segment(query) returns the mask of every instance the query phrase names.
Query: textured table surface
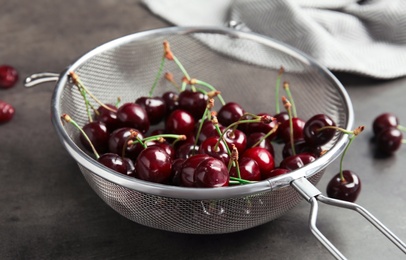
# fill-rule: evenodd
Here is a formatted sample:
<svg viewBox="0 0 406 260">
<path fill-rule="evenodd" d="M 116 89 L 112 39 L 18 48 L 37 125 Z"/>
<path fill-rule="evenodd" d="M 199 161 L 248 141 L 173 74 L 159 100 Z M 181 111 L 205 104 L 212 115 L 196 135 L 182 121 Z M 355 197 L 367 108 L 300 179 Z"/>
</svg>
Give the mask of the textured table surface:
<svg viewBox="0 0 406 260">
<path fill-rule="evenodd" d="M 81 55 L 103 43 L 118 37 L 144 30 L 170 26 L 143 8 L 136 0 L 62 1 L 40 0 L 34 1 L 26 0 L 18 1 L 4 0 L 0 9 L 0 64 L 14 65 L 20 73 L 21 79 L 17 86 L 12 89 L 0 91 L 0 99 L 10 102 L 16 108 L 16 114 L 12 121 L 0 127 L 0 259 L 274 259 L 332 259 L 330 255 L 311 233 L 308 227 L 308 217 L 310 205 L 304 202 L 277 220 L 249 230 L 223 235 L 189 235 L 156 230 L 134 223 L 119 215 L 104 203 L 87 184 L 74 161 L 62 147 L 50 122 L 50 102 L 54 87 L 51 83 L 28 89 L 23 87 L 22 79 L 34 73 L 43 72 L 60 72 Z M 346 159 L 346 166 L 357 172 L 363 181 L 363 190 L 357 202 L 366 208 L 398 235 L 402 240 L 406 241 L 406 183 L 405 179 L 406 147 L 401 148 L 393 157 L 376 159 L 371 141 L 371 124 L 375 116 L 383 112 L 392 112 L 397 114 L 401 122 L 406 122 L 405 96 L 406 92 L 406 78 L 384 81 L 374 80 L 340 73 L 336 76 L 342 81 L 352 99 L 355 111 L 355 124 L 368 127 L 355 142 Z M 327 206 L 321 206 L 318 221 L 319 229 L 350 259 L 400 259 L 405 257 L 401 252 L 359 215 L 345 210 L 337 210 Z M 338 169 L 338 163 L 334 162 L 326 171 L 324 177 L 317 186 L 324 192 L 328 181 Z"/>
</svg>

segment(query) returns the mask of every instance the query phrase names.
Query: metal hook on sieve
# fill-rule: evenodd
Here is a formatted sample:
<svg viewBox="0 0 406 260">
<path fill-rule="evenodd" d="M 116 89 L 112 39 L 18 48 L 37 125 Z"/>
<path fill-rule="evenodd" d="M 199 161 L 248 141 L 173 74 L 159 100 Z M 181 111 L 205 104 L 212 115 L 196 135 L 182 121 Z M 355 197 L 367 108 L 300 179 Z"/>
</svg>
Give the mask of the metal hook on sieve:
<svg viewBox="0 0 406 260">
<path fill-rule="evenodd" d="M 315 237 L 323 244 L 336 259 L 346 259 L 346 257 L 323 235 L 316 226 L 318 210 L 318 201 L 329 205 L 348 209 L 353 210 L 359 213 L 367 220 L 371 223 L 389 239 L 393 243 L 404 253 L 406 254 L 406 244 L 402 241 L 392 232 L 375 217 L 365 209 L 357 204 L 340 200 L 334 199 L 329 198 L 323 195 L 314 185 L 309 182 L 306 178 L 303 177 L 295 180 L 291 183 L 294 188 L 311 204 L 311 209 L 309 219 L 309 225 L 310 229 Z"/>
</svg>

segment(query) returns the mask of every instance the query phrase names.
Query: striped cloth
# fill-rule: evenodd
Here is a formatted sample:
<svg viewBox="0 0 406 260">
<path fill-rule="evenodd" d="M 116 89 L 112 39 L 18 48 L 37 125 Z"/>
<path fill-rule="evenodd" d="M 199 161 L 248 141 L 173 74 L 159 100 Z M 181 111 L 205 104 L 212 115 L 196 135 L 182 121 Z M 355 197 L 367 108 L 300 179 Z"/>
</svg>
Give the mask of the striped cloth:
<svg viewBox="0 0 406 260">
<path fill-rule="evenodd" d="M 382 79 L 390 79 L 406 76 L 406 0 L 260 0 L 143 0 L 144 4 L 155 14 L 175 25 L 186 26 L 227 26 L 230 21 L 236 21 L 241 30 L 253 31 L 273 38 L 286 43 L 306 53 L 333 71 L 347 72 Z"/>
</svg>

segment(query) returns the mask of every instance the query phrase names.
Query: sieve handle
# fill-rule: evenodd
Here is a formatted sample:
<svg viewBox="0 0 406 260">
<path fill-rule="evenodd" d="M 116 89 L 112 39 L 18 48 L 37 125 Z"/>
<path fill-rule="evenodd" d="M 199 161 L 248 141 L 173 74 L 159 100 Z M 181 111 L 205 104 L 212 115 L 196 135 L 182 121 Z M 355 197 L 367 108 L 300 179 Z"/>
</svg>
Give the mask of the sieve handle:
<svg viewBox="0 0 406 260">
<path fill-rule="evenodd" d="M 55 73 L 43 72 L 45 73 L 38 73 L 27 77 L 24 81 L 24 86 L 28 88 L 31 87 L 36 86 L 36 85 L 48 82 L 55 82 L 59 80 L 59 74 Z"/>
<path fill-rule="evenodd" d="M 309 182 L 306 178 L 303 177 L 295 180 L 291 183 L 294 188 L 311 204 L 311 209 L 309 219 L 309 225 L 310 229 L 315 237 L 323 244 L 336 259 L 346 259 L 344 255 L 320 232 L 316 225 L 317 220 L 318 208 L 318 201 L 329 205 L 348 209 L 353 210 L 359 213 L 367 220 L 371 223 L 389 239 L 393 243 L 404 253 L 406 254 L 406 244 L 402 241 L 392 232 L 375 217 L 365 209 L 357 204 L 340 200 L 334 199 L 329 198 L 323 195 L 313 184 Z"/>
</svg>

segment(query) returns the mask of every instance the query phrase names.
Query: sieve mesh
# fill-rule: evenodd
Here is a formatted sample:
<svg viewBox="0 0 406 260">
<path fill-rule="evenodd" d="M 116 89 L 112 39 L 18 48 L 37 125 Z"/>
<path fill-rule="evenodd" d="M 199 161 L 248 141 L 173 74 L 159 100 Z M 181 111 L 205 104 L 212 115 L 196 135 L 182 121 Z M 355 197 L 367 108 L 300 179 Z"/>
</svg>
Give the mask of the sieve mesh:
<svg viewBox="0 0 406 260">
<path fill-rule="evenodd" d="M 325 113 L 332 117 L 338 126 L 348 130 L 352 123 L 352 108 L 348 97 L 340 83 L 326 70 L 299 53 L 268 38 L 253 34 L 224 29 L 168 28 L 126 36 L 101 46 L 85 55 L 69 68 L 76 72 L 86 87 L 104 103 L 115 103 L 119 96 L 123 102 L 133 102 L 137 97 L 147 95 L 155 78 L 163 54 L 162 41 L 169 40 L 173 51 L 192 77 L 208 82 L 220 90 L 225 101 L 237 101 L 250 113 L 275 113 L 275 83 L 280 66 L 284 66 L 285 70 L 282 80 L 290 83 L 299 117 L 305 120 L 318 113 Z M 66 72 L 61 75 L 54 94 L 52 107 L 54 125 L 66 148 L 76 160 L 85 178 L 94 191 L 110 206 L 120 214 L 133 221 L 150 227 L 177 232 L 205 234 L 233 232 L 253 227 L 270 221 L 284 214 L 300 202 L 301 196 L 288 184 L 292 179 L 305 176 L 315 185 L 322 176 L 325 167 L 340 154 L 347 141 L 341 134 L 337 134 L 324 148 L 329 150 L 326 154 L 309 165 L 280 178 L 270 179 L 259 183 L 230 188 L 206 189 L 197 189 L 151 184 L 117 174 L 100 165 L 81 149 L 78 131 L 68 124 L 62 125 L 58 117 L 63 113 L 67 113 L 81 125 L 87 123 L 84 101 L 76 88 L 69 83 Z M 166 62 L 164 70 L 173 73 L 176 81 L 180 82 L 183 75 L 174 63 Z M 154 94 L 158 96 L 169 90 L 175 90 L 171 84 L 161 78 Z M 280 162 L 281 146 L 275 146 L 276 161 Z M 220 108 L 220 102 L 216 101 L 216 108 Z M 98 106 L 94 101 L 90 100 L 94 106 Z"/>
</svg>

